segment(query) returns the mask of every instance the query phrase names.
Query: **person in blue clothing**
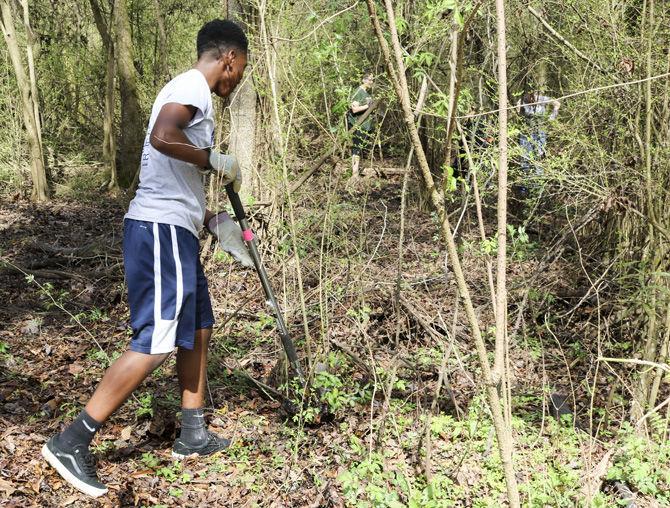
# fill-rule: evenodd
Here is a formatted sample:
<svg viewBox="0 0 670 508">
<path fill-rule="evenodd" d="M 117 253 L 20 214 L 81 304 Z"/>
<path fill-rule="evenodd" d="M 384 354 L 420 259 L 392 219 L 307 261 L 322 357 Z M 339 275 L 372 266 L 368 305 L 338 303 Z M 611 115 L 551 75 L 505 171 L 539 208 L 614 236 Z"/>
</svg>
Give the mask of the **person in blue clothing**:
<svg viewBox="0 0 670 508">
<path fill-rule="evenodd" d="M 556 120 L 560 106 L 560 102 L 537 91 L 532 91 L 524 94 L 517 103 L 517 109 L 525 119 L 527 126 L 527 130 L 521 132 L 519 136 L 519 143 L 522 149 L 521 168 L 525 179 L 534 175 L 541 175 L 543 171 L 539 161 L 546 155 L 546 144 L 547 140 L 546 125 L 547 120 L 552 121 Z M 527 185 L 523 184 L 520 190 L 527 192 Z"/>
<path fill-rule="evenodd" d="M 237 193 L 241 184 L 241 173 L 235 157 L 213 150 L 214 112 L 211 93 L 223 98 L 229 96 L 241 80 L 246 66 L 248 42 L 243 30 L 232 21 L 214 20 L 204 25 L 198 33 L 196 43 L 198 59 L 193 68 L 171 80 L 159 93 L 154 103 L 141 156 L 140 185 L 124 219 L 123 257 L 133 335 L 128 349 L 108 369 L 84 409 L 63 431 L 49 439 L 42 449 L 42 455 L 69 484 L 88 495 L 98 497 L 107 493 L 107 487 L 98 479 L 95 460 L 89 449 L 94 436 L 111 414 L 119 408 L 142 382 L 176 350 L 176 366 L 181 398 L 181 431 L 172 448 L 172 456 L 179 459 L 191 455 L 207 455 L 226 449 L 230 441 L 208 431 L 204 417 L 204 400 L 208 347 L 214 319 L 207 283 L 199 258 L 199 233 L 204 223 L 233 256 L 248 267 L 251 263 L 238 227 L 226 213 L 215 214 L 206 208 L 203 173 L 210 175 L 223 185 L 232 184 Z"/>
</svg>

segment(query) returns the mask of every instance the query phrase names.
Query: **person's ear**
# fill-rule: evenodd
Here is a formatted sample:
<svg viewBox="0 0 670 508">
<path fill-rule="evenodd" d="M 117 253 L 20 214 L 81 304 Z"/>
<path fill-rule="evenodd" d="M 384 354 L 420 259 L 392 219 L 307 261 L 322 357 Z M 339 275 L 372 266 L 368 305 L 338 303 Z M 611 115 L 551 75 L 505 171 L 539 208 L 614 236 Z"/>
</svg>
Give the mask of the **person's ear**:
<svg viewBox="0 0 670 508">
<path fill-rule="evenodd" d="M 223 70 L 227 72 L 231 72 L 233 67 L 233 63 L 235 59 L 235 52 L 232 48 L 221 55 L 220 58 Z"/>
</svg>

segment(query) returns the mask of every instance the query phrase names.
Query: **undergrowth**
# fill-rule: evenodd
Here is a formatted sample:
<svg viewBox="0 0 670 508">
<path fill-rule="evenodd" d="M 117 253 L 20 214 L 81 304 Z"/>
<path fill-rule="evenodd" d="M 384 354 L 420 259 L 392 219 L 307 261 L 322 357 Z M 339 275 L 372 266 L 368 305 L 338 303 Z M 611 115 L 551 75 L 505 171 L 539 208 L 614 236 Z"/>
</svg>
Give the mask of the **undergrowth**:
<svg viewBox="0 0 670 508">
<path fill-rule="evenodd" d="M 482 397 L 476 397 L 462 420 L 443 414 L 432 416 L 430 424 L 432 447 L 431 468 L 429 476 L 425 472 L 426 457 L 423 451 L 416 457 L 416 451 L 426 441 L 420 429 L 426 418 L 416 427 L 400 411 L 388 415 L 391 431 L 381 444 L 371 447 L 367 439 L 352 434 L 346 454 L 349 464 L 338 478 L 348 505 L 365 508 L 376 508 L 473 506 L 479 508 L 492 508 L 504 505 L 505 489 L 502 467 L 496 452 L 494 431 Z M 542 424 L 514 417 L 513 424 L 517 445 L 515 463 L 524 505 L 532 507 L 619 506 L 619 500 L 611 494 L 600 491 L 593 493 L 589 502 L 584 484 L 603 454 L 603 449 L 567 420 L 559 423 L 550 418 Z M 628 425 L 623 425 L 613 445 L 616 451 L 605 475 L 608 481 L 623 481 L 635 492 L 648 496 L 662 506 L 670 506 L 670 443 L 641 437 Z"/>
</svg>

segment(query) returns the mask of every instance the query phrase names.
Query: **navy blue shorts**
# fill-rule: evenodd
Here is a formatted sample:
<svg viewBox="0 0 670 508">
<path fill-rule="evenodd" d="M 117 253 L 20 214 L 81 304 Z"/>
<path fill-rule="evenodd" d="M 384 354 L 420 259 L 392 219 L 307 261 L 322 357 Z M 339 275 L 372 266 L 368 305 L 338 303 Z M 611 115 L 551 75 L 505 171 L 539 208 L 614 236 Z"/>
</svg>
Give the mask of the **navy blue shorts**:
<svg viewBox="0 0 670 508">
<path fill-rule="evenodd" d="M 213 327 L 214 321 L 206 279 L 199 259 L 199 240 L 185 228 L 167 224 L 125 219 L 124 224 L 123 255 L 133 336 L 130 349 L 139 353 L 159 354 L 171 352 L 176 346 L 193 350 L 196 330 Z"/>
</svg>

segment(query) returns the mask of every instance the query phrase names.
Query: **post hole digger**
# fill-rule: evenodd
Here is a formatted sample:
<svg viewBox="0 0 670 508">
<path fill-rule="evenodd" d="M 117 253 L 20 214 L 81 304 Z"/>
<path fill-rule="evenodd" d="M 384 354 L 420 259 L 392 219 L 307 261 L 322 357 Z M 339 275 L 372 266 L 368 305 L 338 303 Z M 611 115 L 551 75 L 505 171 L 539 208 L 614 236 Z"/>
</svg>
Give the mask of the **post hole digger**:
<svg viewBox="0 0 670 508">
<path fill-rule="evenodd" d="M 258 275 L 269 306 L 275 315 L 277 330 L 291 370 L 295 376 L 295 380 L 300 391 L 300 396 L 295 398 L 299 401 L 298 405 L 291 397 L 285 396 L 273 388 L 250 377 L 253 382 L 262 390 L 271 391 L 273 395 L 280 397 L 282 401 L 282 408 L 290 417 L 298 414 L 303 406 L 307 406 L 313 401 L 314 397 L 299 362 L 298 356 L 273 290 L 267 273 L 261 259 L 256 238 L 249 224 L 241 199 L 230 183 L 226 188 L 228 197 L 242 232 L 242 236 L 251 256 L 256 271 Z M 331 420 L 333 416 L 328 410 L 326 405 L 319 400 L 318 404 L 319 412 L 319 421 Z M 322 393 L 319 389 L 317 398 L 322 399 Z"/>
</svg>

